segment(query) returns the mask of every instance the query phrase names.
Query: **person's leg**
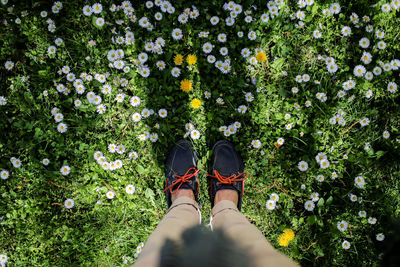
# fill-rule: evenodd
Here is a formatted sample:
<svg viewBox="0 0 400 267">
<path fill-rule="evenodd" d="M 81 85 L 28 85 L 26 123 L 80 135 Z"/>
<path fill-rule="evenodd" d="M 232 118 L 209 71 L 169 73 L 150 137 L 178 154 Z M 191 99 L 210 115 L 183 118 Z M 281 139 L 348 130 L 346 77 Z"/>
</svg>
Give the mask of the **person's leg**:
<svg viewBox="0 0 400 267">
<path fill-rule="evenodd" d="M 286 256 L 275 250 L 262 233 L 253 225 L 245 217 L 237 208 L 238 198 L 238 191 L 226 189 L 218 191 L 215 198 L 215 204 L 211 212 L 211 222 L 210 222 L 212 229 L 220 228 L 231 238 L 237 242 L 243 249 L 249 253 L 256 267 L 260 267 L 277 266 L 281 267 L 292 266 L 297 266 L 296 263 Z"/>
<path fill-rule="evenodd" d="M 245 180 L 248 178 L 248 174 L 244 172 L 244 163 L 239 153 L 235 150 L 234 145 L 227 141 L 221 140 L 216 143 L 213 148 L 213 153 L 211 157 L 210 173 L 208 175 L 210 190 L 210 198 L 212 207 L 210 224 L 213 229 L 221 229 L 245 251 L 250 254 L 256 267 L 281 266 L 296 266 L 296 264 L 290 259 L 274 249 L 268 242 L 265 237 L 255 226 L 251 224 L 241 212 L 242 200 L 244 189 Z"/>
<path fill-rule="evenodd" d="M 165 165 L 165 175 L 166 177 L 164 190 L 166 195 L 167 204 L 169 208 L 166 215 L 148 239 L 134 267 L 158 267 L 160 260 L 160 251 L 167 238 L 180 243 L 181 234 L 184 230 L 194 225 L 201 223 L 201 214 L 197 203 L 198 197 L 198 182 L 197 155 L 191 143 L 185 140 L 179 140 L 171 149 Z"/>
<path fill-rule="evenodd" d="M 145 245 L 137 261 L 133 266 L 138 267 L 158 267 L 160 258 L 160 250 L 162 246 L 167 238 L 178 241 L 183 231 L 190 227 L 201 223 L 201 214 L 197 203 L 194 199 L 192 190 L 188 189 L 180 189 L 177 193 L 172 195 L 172 204 L 165 216 L 154 231 L 147 240 Z"/>
</svg>

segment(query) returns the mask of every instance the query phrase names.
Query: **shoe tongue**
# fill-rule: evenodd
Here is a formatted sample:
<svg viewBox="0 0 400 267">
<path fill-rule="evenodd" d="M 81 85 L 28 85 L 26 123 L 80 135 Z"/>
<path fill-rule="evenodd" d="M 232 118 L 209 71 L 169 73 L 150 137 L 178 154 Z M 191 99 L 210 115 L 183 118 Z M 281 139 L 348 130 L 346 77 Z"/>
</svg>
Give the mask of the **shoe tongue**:
<svg viewBox="0 0 400 267">
<path fill-rule="evenodd" d="M 236 162 L 233 157 L 232 150 L 226 147 L 222 147 L 218 150 L 217 154 L 218 160 L 214 166 L 214 167 L 222 176 L 227 177 L 231 176 L 233 174 L 237 175 L 239 172 L 239 168 L 236 163 Z"/>
<path fill-rule="evenodd" d="M 189 183 L 187 182 L 184 183 L 183 182 L 179 189 L 192 189 Z M 172 190 L 176 190 L 178 188 L 179 184 L 179 183 L 175 185 L 172 189 Z"/>
</svg>

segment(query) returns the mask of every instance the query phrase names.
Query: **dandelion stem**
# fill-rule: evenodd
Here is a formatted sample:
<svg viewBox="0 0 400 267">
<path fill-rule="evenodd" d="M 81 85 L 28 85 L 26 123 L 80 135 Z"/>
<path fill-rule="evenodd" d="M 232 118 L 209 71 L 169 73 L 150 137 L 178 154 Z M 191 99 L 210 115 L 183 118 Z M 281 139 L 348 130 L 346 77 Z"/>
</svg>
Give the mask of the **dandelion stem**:
<svg viewBox="0 0 400 267">
<path fill-rule="evenodd" d="M 272 186 L 268 186 L 262 189 L 259 189 L 255 188 L 256 191 L 261 192 L 267 189 L 270 189 L 275 187 L 276 188 L 279 190 L 280 190 L 286 194 L 288 194 L 288 191 L 286 190 L 282 187 L 282 183 L 280 181 L 278 185 L 276 182 L 276 180 L 275 178 Z"/>
<path fill-rule="evenodd" d="M 316 241 L 315 241 L 311 243 L 307 248 L 301 250 L 304 252 L 308 250 L 314 245 L 318 242 Z"/>
<path fill-rule="evenodd" d="M 59 187 L 66 189 L 68 189 L 68 188 L 61 185 L 59 185 L 51 181 L 48 181 L 48 185 L 49 184 Z"/>
<path fill-rule="evenodd" d="M 344 131 L 340 132 L 340 134 L 345 134 L 346 133 L 353 127 L 358 123 L 361 121 L 359 120 L 355 122 L 351 125 L 351 126 Z"/>
<path fill-rule="evenodd" d="M 112 189 L 110 185 L 109 185 L 105 182 L 103 180 L 103 182 L 109 190 L 115 193 L 116 195 L 116 192 Z"/>
</svg>

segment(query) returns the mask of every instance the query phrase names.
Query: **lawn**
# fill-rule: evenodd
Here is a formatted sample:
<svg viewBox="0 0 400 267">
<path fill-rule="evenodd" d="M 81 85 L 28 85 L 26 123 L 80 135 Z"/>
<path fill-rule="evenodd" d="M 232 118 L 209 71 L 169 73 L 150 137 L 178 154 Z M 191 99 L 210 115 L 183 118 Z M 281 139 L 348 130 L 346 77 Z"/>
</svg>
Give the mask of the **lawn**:
<svg viewBox="0 0 400 267">
<path fill-rule="evenodd" d="M 164 162 L 172 145 L 182 137 L 192 142 L 199 156 L 200 202 L 205 226 L 209 221 L 210 206 L 206 178 L 212 145 L 220 139 L 228 139 L 243 156 L 247 176 L 242 213 L 263 232 L 272 245 L 304 266 L 379 266 L 391 236 L 392 221 L 400 216 L 400 93 L 400 28 L 399 1 L 337 1 L 291 0 L 222 2 L 217 0 L 199 1 L 65 1 L 61 2 L 1 0 L 0 57 L 0 255 L 0 266 L 121 266 L 134 263 L 143 244 L 168 210 L 164 193 Z M 296 233 L 293 240 L 286 240 L 282 234 L 286 228 Z"/>
</svg>

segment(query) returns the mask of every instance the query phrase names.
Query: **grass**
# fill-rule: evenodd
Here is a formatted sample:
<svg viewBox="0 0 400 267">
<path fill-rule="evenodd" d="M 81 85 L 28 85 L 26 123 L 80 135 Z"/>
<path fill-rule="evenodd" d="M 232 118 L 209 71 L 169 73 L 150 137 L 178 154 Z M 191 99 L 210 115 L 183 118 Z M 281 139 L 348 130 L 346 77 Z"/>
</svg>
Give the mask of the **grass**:
<svg viewBox="0 0 400 267">
<path fill-rule="evenodd" d="M 382 12 L 383 0 L 371 7 L 368 1 L 340 1 L 341 11 L 335 15 L 324 15 L 322 10 L 331 8 L 332 2 L 319 1 L 302 9 L 294 1 L 284 1 L 273 19 L 265 1 L 238 1 L 244 11 L 237 16 L 233 26 L 227 26 L 224 21 L 229 14 L 218 1 L 191 1 L 189 6 L 183 1 L 174 1 L 175 14 L 164 13 L 156 6 L 149 9 L 142 3 L 132 3 L 136 20 L 125 15 L 123 10 L 110 11 L 113 1 L 103 1 L 101 14 L 83 15 L 83 4 L 79 1 L 64 1 L 58 15 L 51 12 L 55 3 L 20 1 L 0 5 L 1 16 L 8 22 L 0 29 L 1 95 L 7 99 L 6 104 L 0 106 L 0 171 L 7 170 L 10 177 L 0 180 L 0 254 L 8 257 L 8 266 L 36 265 L 41 266 L 117 266 L 133 263 L 137 255 L 136 248 L 148 238 L 166 212 L 166 203 L 163 191 L 164 162 L 172 145 L 181 138 L 191 139 L 199 156 L 200 201 L 204 222 L 208 223 L 210 209 L 206 179 L 211 146 L 217 141 L 224 138 L 232 142 L 243 157 L 249 177 L 246 181 L 243 213 L 266 237 L 275 247 L 304 266 L 316 265 L 351 266 L 378 266 L 391 233 L 391 223 L 400 213 L 399 196 L 399 90 L 392 93 L 387 90 L 389 82 L 399 83 L 399 69 L 384 71 L 371 80 L 353 75 L 354 66 L 364 65 L 367 71 L 397 59 L 400 48 L 398 41 L 400 21 L 398 11 Z M 202 47 L 206 41 L 214 45 L 212 53 L 220 61 L 229 60 L 230 71 L 225 74 L 208 61 Z M 83 81 L 85 92 L 81 96 L 65 73 L 56 73 L 67 65 L 77 79 L 84 73 L 93 75 L 92 81 Z M 123 60 L 130 69 L 125 72 L 109 65 L 107 54 L 112 49 L 122 49 L 125 55 Z M 95 151 L 101 151 L 108 161 L 122 160 L 124 167 L 112 171 L 103 169 L 94 158 Z M 185 24 L 178 23 L 178 15 L 193 4 L 201 14 Z M 146 42 L 154 42 L 160 36 L 166 41 L 161 55 L 144 50 Z M 286 248 L 279 246 L 277 239 L 286 227 L 295 231 L 295 237 Z M 177 54 L 198 56 L 196 65 L 175 65 L 173 59 Z M 107 110 L 99 115 L 96 105 L 89 103 L 86 94 L 91 91 L 100 96 Z M 149 77 L 142 77 L 137 58 L 142 51 L 148 54 Z M 65 133 L 59 133 L 52 111 L 56 107 L 64 116 L 63 122 L 69 127 Z M 95 74 L 109 73 L 106 83 L 113 87 L 109 95 L 101 93 L 103 84 L 95 79 Z M 227 137 L 218 129 L 238 121 L 242 124 L 235 134 Z M 136 36 L 132 44 L 117 44 L 112 41 L 130 31 Z M 155 114 L 136 122 L 132 120 L 132 113 L 142 112 L 144 108 L 153 109 Z M 353 80 L 356 85 L 341 98 L 337 96 L 345 81 Z M 267 210 L 266 203 L 272 193 L 277 193 L 280 198 L 274 210 Z M 312 211 L 306 210 L 304 206 L 314 191 L 320 195 Z M 184 127 L 189 121 L 200 133 L 200 139 L 192 139 Z M 323 170 L 315 158 L 322 151 L 330 162 L 329 168 Z M 256 47 L 266 54 L 266 62 L 249 63 L 249 59 L 257 54 Z M 193 81 L 193 90 L 187 93 L 180 90 L 180 81 L 185 79 Z M 158 141 L 140 141 L 138 137 L 146 132 L 158 134 Z M 138 21 L 145 15 L 155 27 L 150 31 L 140 26 Z M 325 59 L 333 57 L 339 70 L 329 74 Z M 122 154 L 108 152 L 109 144 L 123 145 L 127 150 Z M 344 125 L 330 124 L 329 120 L 341 110 Z M 170 34 L 176 27 L 182 30 L 184 38 L 175 41 Z M 353 181 L 358 175 L 365 178 L 365 188 L 358 188 Z M 372 62 L 368 64 L 359 61 L 364 52 L 371 52 Z M 299 29 L 300 19 L 290 17 L 300 10 L 304 12 L 303 27 Z M 197 97 L 203 102 L 199 109 L 192 108 L 189 101 Z M 370 39 L 370 46 L 365 49 L 359 46 L 359 40 L 364 37 Z M 308 82 L 296 83 L 296 76 L 306 74 L 311 78 Z M 134 107 L 129 103 L 131 96 L 139 96 L 141 105 Z M 349 224 L 347 231 L 339 231 L 337 223 L 343 220 Z M 306 161 L 310 167 L 304 172 L 298 170 L 299 161 Z M 135 194 L 127 194 L 124 189 L 129 183 L 136 187 Z M 75 205 L 70 210 L 64 206 L 65 199 L 74 199 Z M 181 73 L 177 79 L 170 74 L 173 67 L 180 67 Z M 344 37 L 341 31 L 344 26 L 351 26 L 352 34 Z M 65 176 L 60 173 L 61 166 L 71 166 L 71 172 Z M 218 16 L 221 21 L 215 27 L 210 24 L 211 16 Z M 219 33 L 227 34 L 227 42 L 221 43 L 216 39 Z M 244 22 L 245 11 L 251 11 L 252 23 Z M 101 28 L 94 23 L 98 16 L 107 22 Z M 247 38 L 248 31 L 255 31 L 257 36 L 253 42 Z M 56 26 L 55 32 L 48 31 L 49 17 Z M 162 59 L 167 67 L 160 71 L 155 64 Z M 22 161 L 19 168 L 13 167 L 12 156 Z M 59 83 L 70 89 L 68 93 L 56 90 Z M 154 19 L 156 11 L 164 14 L 160 23 Z M 126 94 L 121 104 L 115 100 L 118 93 Z M 245 47 L 251 51 L 247 59 L 240 54 Z M 326 94 L 326 101 L 320 101 L 316 96 L 317 92 Z M 169 114 L 162 119 L 157 111 L 164 108 Z M 218 52 L 221 47 L 229 48 L 225 58 Z M 348 250 L 341 248 L 344 239 L 352 244 Z M 265 23 L 259 19 L 264 12 L 271 18 Z M 248 109 L 243 115 L 236 110 L 242 104 Z M 381 40 L 376 37 L 377 28 L 386 34 Z M 378 232 L 387 236 L 383 242 L 376 240 Z M 387 44 L 384 50 L 378 49 L 377 44 L 382 40 Z M 110 191 L 115 191 L 115 198 L 109 200 L 105 194 Z M 352 13 L 358 14 L 359 23 L 351 22 Z M 323 36 L 318 39 L 312 36 L 317 28 Z M 250 103 L 244 96 L 249 92 L 255 97 Z M 252 140 L 259 140 L 261 148 L 252 147 Z M 366 117 L 370 123 L 362 128 L 360 121 Z M 50 46 L 56 46 L 56 54 L 47 53 Z M 59 47 L 53 42 L 61 37 L 64 43 Z M 6 61 L 12 61 L 15 65 L 8 71 Z M 199 32 L 209 32 L 208 38 L 199 37 Z M 128 154 L 135 151 L 139 156 L 132 160 Z M 369 217 L 377 218 L 376 224 L 367 223 Z M 358 196 L 357 202 L 350 201 L 349 194 Z M 366 218 L 358 216 L 360 210 L 366 210 Z M 366 32 L 366 25 L 373 25 L 373 32 Z M 274 144 L 280 138 L 285 139 L 282 146 Z M 220 96 L 225 101 L 222 105 L 215 103 Z M 324 182 L 317 182 L 317 176 L 323 174 Z M 51 161 L 46 167 L 42 162 L 45 157 Z M 73 103 L 78 99 L 83 103 L 78 108 Z M 126 84 L 117 83 L 116 79 L 126 79 Z M 382 136 L 385 130 L 390 133 L 389 139 Z M 371 98 L 365 97 L 368 90 L 372 91 Z M 47 17 L 41 17 L 41 11 L 47 11 Z M 206 90 L 212 94 L 209 99 L 205 97 Z M 238 31 L 243 31 L 244 37 L 238 37 Z M 95 41 L 96 45 L 90 46 L 88 41 Z M 337 178 L 331 178 L 333 172 L 337 172 Z M 294 86 L 299 92 L 291 93 Z"/>
</svg>

